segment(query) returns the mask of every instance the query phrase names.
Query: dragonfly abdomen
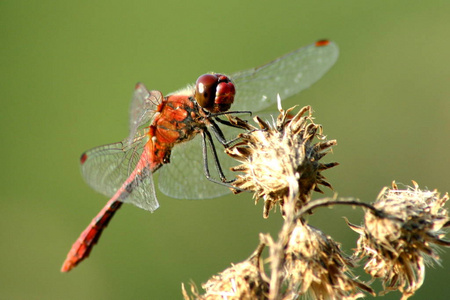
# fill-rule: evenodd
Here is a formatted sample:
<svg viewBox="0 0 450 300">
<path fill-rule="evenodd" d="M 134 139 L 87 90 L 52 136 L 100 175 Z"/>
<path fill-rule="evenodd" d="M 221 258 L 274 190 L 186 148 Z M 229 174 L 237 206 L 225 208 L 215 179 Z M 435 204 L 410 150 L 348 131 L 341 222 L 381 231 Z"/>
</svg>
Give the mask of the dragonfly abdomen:
<svg viewBox="0 0 450 300">
<path fill-rule="evenodd" d="M 114 215 L 116 211 L 120 208 L 123 203 L 112 198 L 97 215 L 91 222 L 89 226 L 82 232 L 80 236 L 74 244 L 69 252 L 65 261 L 61 269 L 62 272 L 68 272 L 77 265 L 83 260 L 88 257 L 93 247 L 98 241 L 100 237 L 102 232 L 106 227 Z"/>
</svg>

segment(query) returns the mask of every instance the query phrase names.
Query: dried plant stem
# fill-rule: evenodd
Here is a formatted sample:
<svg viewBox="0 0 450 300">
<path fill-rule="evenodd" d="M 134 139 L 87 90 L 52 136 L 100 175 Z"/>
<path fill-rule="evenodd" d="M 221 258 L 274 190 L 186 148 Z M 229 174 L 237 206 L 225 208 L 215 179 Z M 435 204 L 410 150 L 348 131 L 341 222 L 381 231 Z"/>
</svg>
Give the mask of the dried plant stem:
<svg viewBox="0 0 450 300">
<path fill-rule="evenodd" d="M 295 211 L 295 200 L 289 199 L 284 205 L 284 211 L 285 213 L 283 226 L 278 235 L 278 239 L 275 243 L 269 234 L 265 234 L 260 237 L 262 243 L 268 245 L 270 250 L 271 266 L 270 290 L 269 299 L 272 300 L 279 300 L 283 298 L 283 294 L 281 292 L 281 287 L 283 280 L 283 268 L 285 261 L 285 250 L 289 242 L 292 233 L 297 223 L 297 221 L 301 219 L 304 214 L 309 212 L 315 208 L 332 206 L 333 205 L 345 205 L 360 206 L 368 209 L 374 212 L 376 215 L 388 218 L 394 218 L 384 214 L 379 210 L 367 203 L 362 202 L 353 198 L 343 199 L 329 198 L 331 197 L 315 200 L 308 203 L 296 212 Z"/>
<path fill-rule="evenodd" d="M 399 221 L 404 221 L 400 218 L 396 217 L 392 215 L 389 215 L 378 209 L 377 209 L 372 205 L 353 198 L 341 198 L 337 199 L 327 197 L 329 198 L 324 198 L 312 201 L 303 206 L 296 214 L 294 218 L 296 220 L 300 219 L 305 213 L 307 213 L 316 208 L 326 206 L 326 207 L 334 205 L 343 205 L 360 206 L 368 209 L 372 211 L 377 217 L 389 219 Z"/>
<path fill-rule="evenodd" d="M 265 243 L 269 245 L 271 262 L 271 270 L 270 289 L 269 300 L 277 300 L 282 298 L 280 291 L 281 285 L 284 277 L 283 274 L 283 268 L 285 260 L 285 250 L 289 241 L 291 234 L 295 227 L 295 217 L 294 212 L 296 200 L 291 199 L 284 204 L 285 214 L 285 220 L 282 228 L 278 236 L 278 241 L 275 243 L 272 238 L 268 235 L 263 235 Z"/>
</svg>

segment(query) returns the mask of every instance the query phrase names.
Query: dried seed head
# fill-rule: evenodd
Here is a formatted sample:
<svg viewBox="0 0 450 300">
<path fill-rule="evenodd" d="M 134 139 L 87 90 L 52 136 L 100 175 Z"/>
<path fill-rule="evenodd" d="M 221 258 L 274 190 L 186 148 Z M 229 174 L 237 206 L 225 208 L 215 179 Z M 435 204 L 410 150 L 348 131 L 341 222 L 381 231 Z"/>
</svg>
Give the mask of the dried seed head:
<svg viewBox="0 0 450 300">
<path fill-rule="evenodd" d="M 296 299 L 295 295 L 303 295 L 308 294 L 315 299 L 356 299 L 365 295 L 360 290 L 373 294 L 372 289 L 366 285 L 356 280 L 349 270 L 353 265 L 350 259 L 346 257 L 337 243 L 317 229 L 298 221 L 296 226 L 291 235 L 286 251 L 286 258 L 285 267 L 289 293 Z"/>
<path fill-rule="evenodd" d="M 249 132 L 240 135 L 242 141 L 227 149 L 227 153 L 243 164 L 231 169 L 237 172 L 243 172 L 243 175 L 238 175 L 233 185 L 241 190 L 246 190 L 254 192 L 254 199 L 264 198 L 265 203 L 263 216 L 267 218 L 270 210 L 278 203 L 282 207 L 287 199 L 297 199 L 297 209 L 309 200 L 312 191 L 322 192 L 318 185 L 323 185 L 331 188 L 331 186 L 320 173 L 324 170 L 335 166 L 339 163 L 319 163 L 320 159 L 327 154 L 330 147 L 337 144 L 335 140 L 325 141 L 321 126 L 314 123 L 311 114 L 311 107 L 305 106 L 291 119 L 288 113 L 296 107 L 283 111 L 280 107 L 280 113 L 275 124 L 272 126 L 257 117 L 253 118 L 260 128 L 254 127 L 237 118 L 231 120 L 236 123 L 247 128 Z M 314 137 L 318 137 L 321 141 L 313 143 Z"/>
<path fill-rule="evenodd" d="M 267 299 L 269 285 L 267 281 L 263 279 L 265 277 L 259 263 L 260 256 L 261 252 L 253 255 L 247 260 L 232 266 L 221 273 L 213 277 L 201 286 L 205 291 L 205 295 L 200 295 L 196 290 L 195 286 L 191 284 L 191 290 L 193 297 L 189 296 L 183 287 L 184 300 L 193 299 L 203 300 L 224 299 Z M 262 251 L 262 247 L 261 249 L 256 251 Z"/>
<path fill-rule="evenodd" d="M 361 235 L 358 241 L 358 247 L 356 255 L 369 257 L 364 270 L 374 277 L 381 277 L 386 291 L 398 290 L 403 293 L 402 299 L 407 299 L 422 285 L 425 273 L 425 262 L 438 261 L 439 257 L 433 247 L 437 245 L 450 246 L 450 242 L 443 240 L 444 234 L 441 229 L 449 224 L 448 211 L 443 207 L 448 198 L 448 194 L 441 198 L 437 191 L 420 190 L 417 183 L 413 182 L 414 188 L 409 187 L 403 190 L 398 189 L 397 185 L 393 182 L 392 189 L 384 188 L 373 205 L 379 211 L 378 215 L 371 211 L 367 211 L 365 215 L 365 224 L 361 227 L 349 224 L 351 228 Z"/>
</svg>

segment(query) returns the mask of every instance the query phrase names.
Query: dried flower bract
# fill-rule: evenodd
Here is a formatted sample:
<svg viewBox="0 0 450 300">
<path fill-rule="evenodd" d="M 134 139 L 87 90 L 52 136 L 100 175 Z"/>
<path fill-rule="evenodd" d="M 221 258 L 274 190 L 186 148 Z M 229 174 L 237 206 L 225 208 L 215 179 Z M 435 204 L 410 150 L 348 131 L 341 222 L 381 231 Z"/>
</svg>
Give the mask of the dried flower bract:
<svg viewBox="0 0 450 300">
<path fill-rule="evenodd" d="M 245 126 L 250 131 L 240 135 L 242 141 L 226 150 L 228 154 L 243 164 L 232 168 L 233 171 L 245 173 L 238 176 L 233 185 L 241 190 L 253 191 L 255 200 L 263 198 L 265 202 L 263 215 L 267 218 L 270 210 L 278 203 L 282 208 L 286 199 L 297 199 L 296 207 L 300 207 L 309 200 L 312 191 L 322 192 L 318 185 L 323 185 L 331 188 L 331 186 L 320 173 L 327 169 L 335 166 L 339 163 L 321 163 L 320 159 L 327 154 L 330 147 L 336 144 L 336 140 L 324 141 L 321 125 L 314 124 L 310 106 L 305 106 L 293 118 L 289 114 L 295 107 L 284 111 L 279 107 L 280 113 L 273 127 L 258 117 L 253 118 L 260 128 L 249 125 L 236 117 L 232 120 L 241 126 Z M 314 143 L 314 137 L 318 137 L 321 141 Z"/>
<path fill-rule="evenodd" d="M 351 228 L 361 235 L 358 241 L 358 247 L 356 255 L 369 257 L 364 270 L 374 277 L 381 277 L 386 291 L 398 290 L 403 293 L 402 299 L 407 299 L 423 284 L 425 273 L 425 262 L 437 261 L 439 257 L 433 247 L 439 245 L 450 246 L 450 242 L 443 240 L 444 234 L 441 229 L 449 224 L 448 211 L 443 207 L 448 198 L 448 194 L 441 198 L 437 191 L 420 190 L 414 181 L 414 188 L 398 189 L 397 185 L 393 182 L 392 189 L 386 188 L 381 192 L 373 206 L 381 212 L 377 214 L 369 210 L 365 213 L 365 224 L 361 227 L 349 224 Z"/>
<path fill-rule="evenodd" d="M 201 295 L 198 293 L 195 287 L 191 284 L 191 291 L 194 296 L 189 296 L 183 287 L 184 300 L 196 299 L 199 300 L 206 300 L 225 299 L 229 300 L 246 299 L 267 299 L 269 287 L 268 282 L 264 279 L 265 275 L 260 264 L 260 256 L 264 246 L 262 245 L 254 252 L 250 258 L 238 264 L 234 265 L 208 280 L 202 287 L 205 291 L 205 294 Z"/>
<path fill-rule="evenodd" d="M 287 278 L 289 292 L 294 300 L 295 295 L 303 295 L 307 294 L 311 295 L 313 299 L 356 299 L 365 295 L 360 292 L 361 289 L 373 295 L 373 290 L 366 285 L 356 280 L 350 272 L 350 268 L 354 267 L 353 263 L 341 250 L 339 245 L 333 240 L 317 229 L 308 225 L 301 221 L 297 221 L 297 225 L 293 231 L 286 251 L 286 258 L 285 267 Z"/>
</svg>

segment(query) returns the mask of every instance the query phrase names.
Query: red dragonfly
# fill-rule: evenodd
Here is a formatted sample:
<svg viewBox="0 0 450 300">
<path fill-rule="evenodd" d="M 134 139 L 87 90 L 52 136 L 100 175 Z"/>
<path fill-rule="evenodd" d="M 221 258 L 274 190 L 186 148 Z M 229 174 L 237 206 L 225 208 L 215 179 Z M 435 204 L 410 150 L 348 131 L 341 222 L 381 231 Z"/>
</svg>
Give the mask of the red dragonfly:
<svg viewBox="0 0 450 300">
<path fill-rule="evenodd" d="M 153 212 L 159 207 L 153 181 L 153 173 L 161 168 L 158 181 L 160 190 L 171 198 L 200 199 L 217 197 L 230 192 L 229 188 L 207 181 L 226 182 L 226 168 L 220 166 L 219 162 L 223 165 L 230 165 L 232 160 L 224 156 L 223 151 L 216 151 L 210 131 L 212 131 L 220 143 L 227 147 L 226 139 L 217 123 L 230 124 L 218 117 L 228 112 L 233 102 L 235 111 L 260 111 L 276 103 L 277 95 L 285 99 L 307 88 L 323 76 L 338 59 L 338 46 L 325 39 L 287 54 L 263 66 L 236 73 L 230 76 L 214 73 L 201 75 L 195 84 L 164 97 L 160 91 L 146 89 L 143 84 L 137 84 L 134 92 L 130 111 L 129 136 L 121 142 L 98 147 L 83 153 L 80 160 L 82 173 L 87 183 L 95 190 L 111 198 L 73 245 L 62 267 L 61 272 L 68 272 L 88 256 L 93 247 L 98 241 L 102 232 L 113 216 L 123 203 L 131 203 L 140 208 Z M 215 180 L 209 175 L 208 162 L 213 162 L 217 169 L 220 180 Z M 203 139 L 193 139 L 199 134 Z"/>
</svg>

